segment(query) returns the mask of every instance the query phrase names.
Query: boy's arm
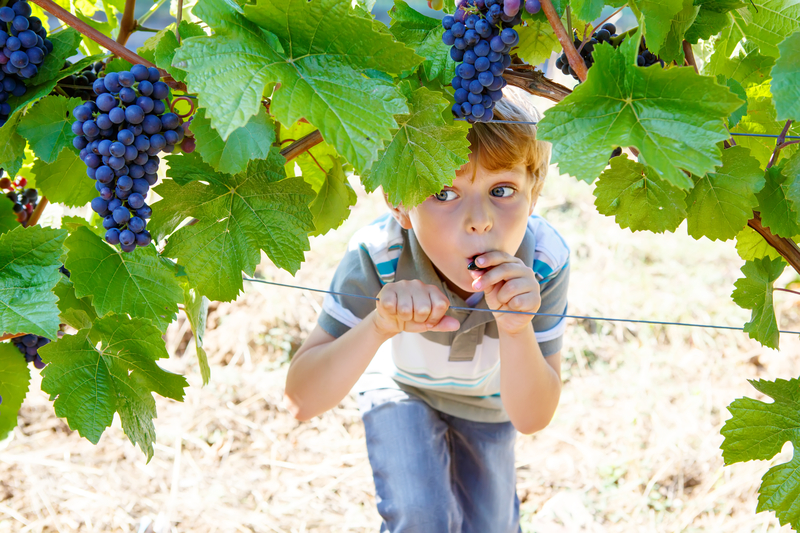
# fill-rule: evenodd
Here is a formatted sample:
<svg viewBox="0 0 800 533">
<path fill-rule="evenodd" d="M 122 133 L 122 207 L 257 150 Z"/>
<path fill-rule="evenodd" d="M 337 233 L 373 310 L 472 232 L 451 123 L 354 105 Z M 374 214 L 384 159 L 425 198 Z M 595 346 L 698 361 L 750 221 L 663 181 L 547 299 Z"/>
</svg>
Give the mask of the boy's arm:
<svg viewBox="0 0 800 533">
<path fill-rule="evenodd" d="M 393 335 L 378 333 L 373 318 L 374 312 L 338 338 L 331 335 L 318 325 L 292 359 L 287 377 L 284 398 L 287 407 L 297 420 L 305 421 L 334 407 L 346 396 L 367 367 L 380 346 Z"/>
</svg>

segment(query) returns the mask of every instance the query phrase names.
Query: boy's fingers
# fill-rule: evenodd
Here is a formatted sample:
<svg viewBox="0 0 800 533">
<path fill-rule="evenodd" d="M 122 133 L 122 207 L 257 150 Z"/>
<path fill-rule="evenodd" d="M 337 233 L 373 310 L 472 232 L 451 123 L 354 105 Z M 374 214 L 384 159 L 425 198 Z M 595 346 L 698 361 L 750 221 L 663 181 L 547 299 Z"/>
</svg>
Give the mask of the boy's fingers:
<svg viewBox="0 0 800 533">
<path fill-rule="evenodd" d="M 486 252 L 475 257 L 475 264 L 482 269 L 494 266 L 511 261 L 518 261 L 518 258 L 505 252 L 496 250 L 492 251 Z"/>
<path fill-rule="evenodd" d="M 439 320 L 446 312 L 450 305 L 449 301 L 437 287 L 430 287 L 429 294 L 431 305 L 431 311 L 428 320 L 428 324 L 436 324 Z"/>
<path fill-rule="evenodd" d="M 427 292 L 418 292 L 412 294 L 413 314 L 413 321 L 419 323 L 423 323 L 427 321 L 431 313 L 432 306 L 430 297 Z"/>
<path fill-rule="evenodd" d="M 397 318 L 405 322 L 413 320 L 413 300 L 409 294 L 401 293 L 397 295 L 397 310 L 396 312 Z"/>
<path fill-rule="evenodd" d="M 443 316 L 441 320 L 432 328 L 428 330 L 431 331 L 443 332 L 447 331 L 457 331 L 460 327 L 460 322 L 456 318 L 448 316 Z"/>
<path fill-rule="evenodd" d="M 504 282 L 497 295 L 498 302 L 507 303 L 515 297 L 523 294 L 532 292 L 534 288 L 528 279 L 522 278 L 515 278 Z"/>
<path fill-rule="evenodd" d="M 509 280 L 514 278 L 518 278 L 524 275 L 527 268 L 523 265 L 519 265 L 515 263 L 505 263 L 494 267 L 487 271 L 479 278 L 473 281 L 472 287 L 477 290 L 484 290 L 488 287 L 504 280 Z"/>
<path fill-rule="evenodd" d="M 382 309 L 386 312 L 392 314 L 396 314 L 397 300 L 397 294 L 393 291 L 389 290 L 389 291 L 382 292 L 379 296 L 379 304 Z"/>
</svg>

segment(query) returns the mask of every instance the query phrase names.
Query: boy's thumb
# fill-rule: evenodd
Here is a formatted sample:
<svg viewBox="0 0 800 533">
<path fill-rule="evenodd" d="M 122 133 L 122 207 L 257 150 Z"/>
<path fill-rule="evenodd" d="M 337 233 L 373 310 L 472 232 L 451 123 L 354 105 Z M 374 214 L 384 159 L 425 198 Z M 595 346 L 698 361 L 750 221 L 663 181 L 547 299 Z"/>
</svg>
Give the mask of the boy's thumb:
<svg viewBox="0 0 800 533">
<path fill-rule="evenodd" d="M 460 322 L 456 318 L 449 316 L 443 316 L 436 326 L 435 326 L 428 331 L 444 332 L 449 331 L 457 331 L 460 327 Z"/>
</svg>

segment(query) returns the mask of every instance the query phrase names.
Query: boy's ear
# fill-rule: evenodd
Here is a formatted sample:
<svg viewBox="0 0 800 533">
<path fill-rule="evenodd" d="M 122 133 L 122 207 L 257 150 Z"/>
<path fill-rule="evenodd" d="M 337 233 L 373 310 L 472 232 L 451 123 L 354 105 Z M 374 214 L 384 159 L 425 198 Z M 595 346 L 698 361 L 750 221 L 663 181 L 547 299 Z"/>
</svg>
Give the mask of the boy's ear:
<svg viewBox="0 0 800 533">
<path fill-rule="evenodd" d="M 403 208 L 391 205 L 387 203 L 391 213 L 394 218 L 402 228 L 407 230 L 412 229 L 412 225 L 409 217 L 407 212 Z"/>
</svg>

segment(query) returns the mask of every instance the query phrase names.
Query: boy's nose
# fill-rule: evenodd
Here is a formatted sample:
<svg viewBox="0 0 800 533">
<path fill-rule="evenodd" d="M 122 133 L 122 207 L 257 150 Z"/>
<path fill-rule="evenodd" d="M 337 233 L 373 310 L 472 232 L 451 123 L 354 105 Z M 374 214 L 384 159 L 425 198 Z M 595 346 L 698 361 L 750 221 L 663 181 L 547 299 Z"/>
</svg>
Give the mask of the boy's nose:
<svg viewBox="0 0 800 533">
<path fill-rule="evenodd" d="M 492 224 L 489 215 L 483 210 L 474 210 L 468 215 L 467 224 L 466 224 L 468 233 L 482 234 L 488 232 L 491 228 Z"/>
</svg>

